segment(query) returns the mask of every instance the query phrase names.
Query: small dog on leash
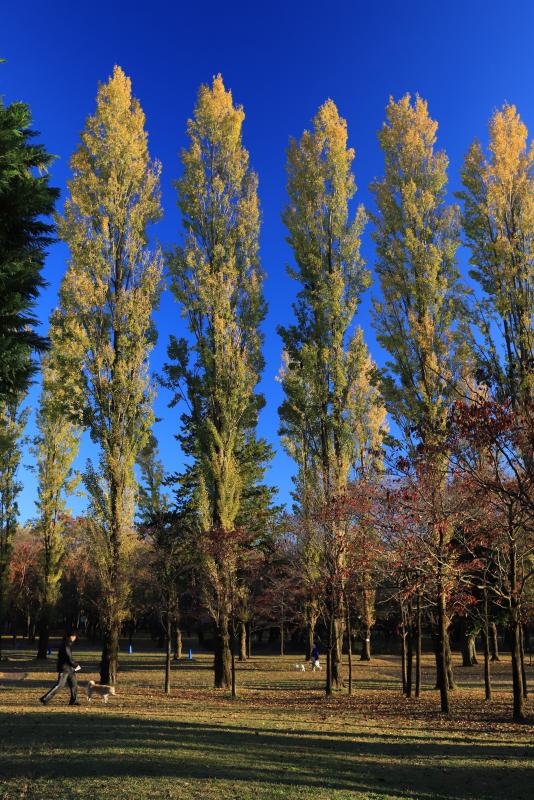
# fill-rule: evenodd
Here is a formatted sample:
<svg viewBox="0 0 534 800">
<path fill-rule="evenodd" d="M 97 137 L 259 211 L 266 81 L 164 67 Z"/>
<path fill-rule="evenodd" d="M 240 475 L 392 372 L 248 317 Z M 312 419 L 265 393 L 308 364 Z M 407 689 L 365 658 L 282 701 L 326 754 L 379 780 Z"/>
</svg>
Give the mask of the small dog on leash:
<svg viewBox="0 0 534 800">
<path fill-rule="evenodd" d="M 90 680 L 87 685 L 86 690 L 87 698 L 90 703 L 93 695 L 97 695 L 101 697 L 106 704 L 109 696 L 115 696 L 115 690 L 114 686 L 98 684 L 94 681 Z"/>
<path fill-rule="evenodd" d="M 321 671 L 322 671 L 322 667 L 318 659 L 314 660 L 312 666 L 312 671 L 314 672 L 318 670 Z"/>
<path fill-rule="evenodd" d="M 305 666 L 305 664 L 301 664 L 296 664 L 294 665 L 294 669 L 297 671 L 304 672 L 306 671 Z"/>
</svg>

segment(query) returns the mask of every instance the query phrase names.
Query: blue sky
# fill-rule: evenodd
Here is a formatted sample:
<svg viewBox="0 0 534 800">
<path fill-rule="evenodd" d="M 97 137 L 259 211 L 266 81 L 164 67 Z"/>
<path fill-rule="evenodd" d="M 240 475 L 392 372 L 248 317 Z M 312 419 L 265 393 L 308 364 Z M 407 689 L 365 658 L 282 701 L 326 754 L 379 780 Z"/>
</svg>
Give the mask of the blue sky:
<svg viewBox="0 0 534 800">
<path fill-rule="evenodd" d="M 166 2 L 45 2 L 3 0 L 0 33 L 0 56 L 8 60 L 0 69 L 0 90 L 6 102 L 22 100 L 30 104 L 41 141 L 58 157 L 53 168 L 53 182 L 65 196 L 69 156 L 75 148 L 86 116 L 94 111 L 97 82 L 107 80 L 115 63 L 124 67 L 146 114 L 151 154 L 162 162 L 164 218 L 151 233 L 165 247 L 178 241 L 182 232 L 172 183 L 180 173 L 178 154 L 185 141 L 185 123 L 193 108 L 198 86 L 219 72 L 245 111 L 244 141 L 259 177 L 263 222 L 261 242 L 269 313 L 264 328 L 267 367 L 260 387 L 268 400 L 259 427 L 277 451 L 267 479 L 280 488 L 279 500 L 288 502 L 292 464 L 279 447 L 277 435 L 280 389 L 275 380 L 280 365 L 280 341 L 275 327 L 289 320 L 296 287 L 284 272 L 291 258 L 280 216 L 285 200 L 285 151 L 289 136 L 299 136 L 325 98 L 331 97 L 348 123 L 350 144 L 355 148 L 356 201 L 371 206 L 368 184 L 383 171 L 376 133 L 382 123 L 388 97 L 418 92 L 429 101 L 430 114 L 439 121 L 439 144 L 450 156 L 450 192 L 458 188 L 462 157 L 474 136 L 486 140 L 487 123 L 492 111 L 505 101 L 515 103 L 528 128 L 534 128 L 534 52 L 532 46 L 534 5 L 528 1 L 428 0 L 297 2 Z M 179 469 L 183 459 L 173 436 L 179 425 L 179 410 L 167 408 L 168 396 L 160 390 L 155 411 L 162 420 L 156 427 L 165 466 L 172 471 Z M 164 361 L 169 334 L 185 332 L 178 306 L 166 292 L 156 317 L 160 337 L 152 359 L 152 370 L 158 373 Z M 53 306 L 66 261 L 66 247 L 57 243 L 46 260 L 45 273 L 49 286 L 40 299 L 39 314 L 44 324 Z M 384 362 L 370 323 L 370 298 L 379 291 L 374 284 L 362 303 L 358 318 L 376 361 Z M 35 477 L 25 466 L 20 506 L 22 520 L 35 514 Z M 364 236 L 363 251 L 372 270 L 374 256 L 369 227 Z M 80 468 L 92 451 L 85 439 L 79 461 Z M 84 498 L 74 498 L 71 506 L 76 513 L 83 509 Z M 36 405 L 37 387 L 30 393 L 29 404 Z M 24 464 L 31 465 L 31 453 L 25 453 Z"/>
</svg>

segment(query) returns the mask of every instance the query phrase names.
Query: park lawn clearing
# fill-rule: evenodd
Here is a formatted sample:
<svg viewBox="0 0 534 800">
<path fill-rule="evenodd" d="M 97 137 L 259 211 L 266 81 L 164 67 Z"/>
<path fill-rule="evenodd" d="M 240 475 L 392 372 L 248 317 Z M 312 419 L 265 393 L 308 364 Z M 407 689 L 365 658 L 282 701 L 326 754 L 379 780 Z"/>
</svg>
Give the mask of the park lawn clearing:
<svg viewBox="0 0 534 800">
<path fill-rule="evenodd" d="M 390 800 L 400 798 L 449 800 L 488 799 L 532 800 L 534 796 L 534 709 L 530 703 L 528 724 L 510 723 L 511 703 L 508 657 L 494 668 L 497 689 L 493 703 L 484 705 L 481 668 L 455 670 L 461 687 L 453 694 L 453 717 L 447 720 L 438 714 L 438 694 L 432 690 L 431 657 L 425 657 L 425 690 L 420 700 L 404 699 L 399 690 L 399 663 L 395 657 L 379 658 L 367 665 L 356 661 L 354 695 L 339 694 L 327 699 L 322 690 L 323 675 L 292 672 L 295 657 L 256 657 L 238 668 L 239 697 L 233 701 L 227 692 L 211 690 L 210 657 L 206 654 L 180 664 L 173 670 L 174 689 L 170 697 L 161 692 L 163 655 L 152 651 L 123 657 L 117 696 L 106 705 L 97 700 L 88 705 L 82 689 L 80 708 L 67 709 L 68 692 L 61 694 L 48 709 L 40 706 L 37 699 L 53 679 L 52 664 L 42 666 L 30 661 L 30 652 L 17 654 L 18 661 L 2 662 L 3 677 L 0 681 L 0 800 L 53 800 L 143 800 L 165 798 L 176 800 L 270 800 L 275 798 L 327 800 Z M 79 683 L 95 677 L 97 653 L 82 650 L 78 656 L 85 669 Z"/>
</svg>

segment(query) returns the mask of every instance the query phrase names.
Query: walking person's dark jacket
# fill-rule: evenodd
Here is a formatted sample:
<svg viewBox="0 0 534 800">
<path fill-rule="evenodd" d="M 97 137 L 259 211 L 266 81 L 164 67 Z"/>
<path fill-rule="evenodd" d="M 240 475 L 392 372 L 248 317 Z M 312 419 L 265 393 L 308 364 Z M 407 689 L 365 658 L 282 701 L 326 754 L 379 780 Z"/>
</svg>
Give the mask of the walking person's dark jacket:
<svg viewBox="0 0 534 800">
<path fill-rule="evenodd" d="M 78 665 L 74 660 L 72 654 L 72 646 L 70 640 L 66 637 L 64 637 L 59 648 L 57 662 L 57 672 L 59 673 L 63 672 L 65 668 L 70 668 L 74 670 Z"/>
</svg>

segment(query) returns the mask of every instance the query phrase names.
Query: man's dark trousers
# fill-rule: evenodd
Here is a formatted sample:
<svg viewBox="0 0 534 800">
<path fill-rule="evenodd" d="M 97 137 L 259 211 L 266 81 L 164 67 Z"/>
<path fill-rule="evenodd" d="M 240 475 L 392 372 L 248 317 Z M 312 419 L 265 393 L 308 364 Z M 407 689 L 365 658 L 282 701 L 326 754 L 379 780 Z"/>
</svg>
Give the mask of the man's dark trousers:
<svg viewBox="0 0 534 800">
<path fill-rule="evenodd" d="M 72 667 L 65 665 L 62 671 L 58 675 L 58 679 L 56 684 L 42 697 L 42 701 L 46 703 L 61 689 L 66 685 L 69 685 L 71 695 L 70 702 L 73 705 L 77 699 L 77 680 L 75 671 Z"/>
</svg>

